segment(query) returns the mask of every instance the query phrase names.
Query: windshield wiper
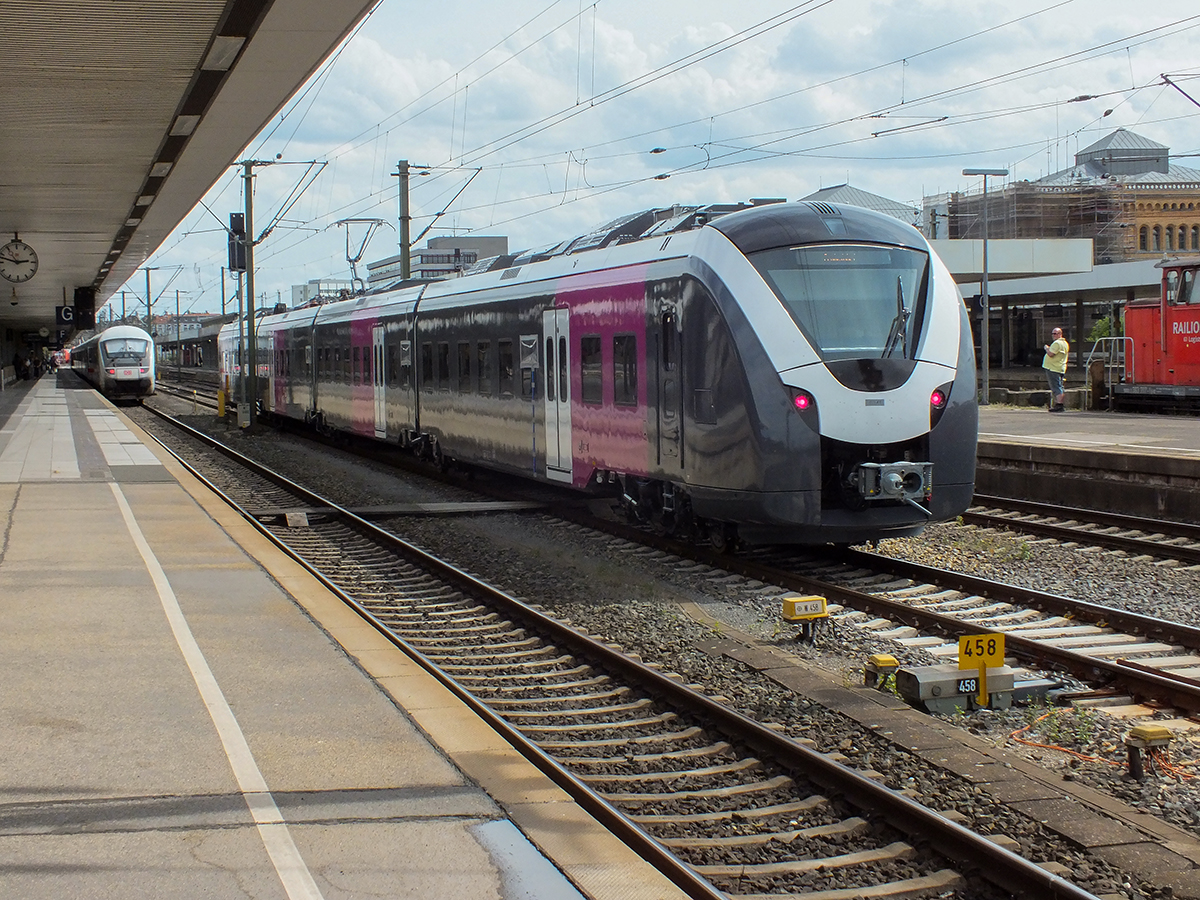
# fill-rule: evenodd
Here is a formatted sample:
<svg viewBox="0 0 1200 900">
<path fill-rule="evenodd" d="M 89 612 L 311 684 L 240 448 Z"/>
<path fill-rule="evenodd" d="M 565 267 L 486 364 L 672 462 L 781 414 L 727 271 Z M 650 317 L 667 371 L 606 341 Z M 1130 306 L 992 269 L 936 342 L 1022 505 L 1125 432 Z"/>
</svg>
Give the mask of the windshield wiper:
<svg viewBox="0 0 1200 900">
<path fill-rule="evenodd" d="M 903 357 L 907 358 L 907 322 L 912 312 L 905 306 L 902 282 L 902 278 L 897 276 L 897 313 L 891 324 L 884 351 L 881 358 L 889 358 L 895 350 L 897 344 L 901 343 Z"/>
</svg>

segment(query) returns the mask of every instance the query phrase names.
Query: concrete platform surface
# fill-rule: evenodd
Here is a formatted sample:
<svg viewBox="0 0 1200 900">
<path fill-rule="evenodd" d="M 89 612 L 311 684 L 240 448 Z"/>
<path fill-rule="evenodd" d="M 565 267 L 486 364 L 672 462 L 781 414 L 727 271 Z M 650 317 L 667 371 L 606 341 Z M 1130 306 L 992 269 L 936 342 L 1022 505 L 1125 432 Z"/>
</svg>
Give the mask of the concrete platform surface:
<svg viewBox="0 0 1200 900">
<path fill-rule="evenodd" d="M 12 386 L 0 396 L 0 723 L 0 898 L 377 898 L 382 897 L 672 899 L 683 895 L 595 822 L 409 659 L 354 616 L 293 561 L 201 488 L 177 463 L 92 391 L 76 389 L 74 375 Z"/>
<path fill-rule="evenodd" d="M 979 442 L 1009 442 L 1083 451 L 1104 450 L 1136 454 L 1200 460 L 1200 417 L 1116 412 L 1069 410 L 1051 415 L 1044 407 L 980 406 Z"/>
</svg>

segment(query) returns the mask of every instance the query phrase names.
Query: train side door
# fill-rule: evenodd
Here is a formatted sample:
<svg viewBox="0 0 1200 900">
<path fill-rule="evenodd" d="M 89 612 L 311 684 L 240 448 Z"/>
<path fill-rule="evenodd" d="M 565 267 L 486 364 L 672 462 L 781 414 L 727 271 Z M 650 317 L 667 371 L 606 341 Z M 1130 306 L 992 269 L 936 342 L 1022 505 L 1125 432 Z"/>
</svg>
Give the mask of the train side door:
<svg viewBox="0 0 1200 900">
<path fill-rule="evenodd" d="M 545 364 L 543 372 L 543 393 L 545 410 L 546 456 L 547 478 L 570 483 L 572 477 L 572 457 L 569 330 L 569 309 L 554 309 L 543 311 L 543 339 Z"/>
<path fill-rule="evenodd" d="M 372 330 L 372 362 L 371 366 L 373 386 L 375 437 L 382 439 L 386 437 L 386 414 L 385 381 L 386 369 L 385 364 L 384 325 L 375 325 Z"/>
<path fill-rule="evenodd" d="M 681 411 L 682 390 L 681 385 L 681 343 L 676 310 L 672 308 L 661 311 L 659 323 L 658 382 L 658 464 L 665 469 L 676 469 L 682 465 L 682 433 L 683 427 Z"/>
</svg>

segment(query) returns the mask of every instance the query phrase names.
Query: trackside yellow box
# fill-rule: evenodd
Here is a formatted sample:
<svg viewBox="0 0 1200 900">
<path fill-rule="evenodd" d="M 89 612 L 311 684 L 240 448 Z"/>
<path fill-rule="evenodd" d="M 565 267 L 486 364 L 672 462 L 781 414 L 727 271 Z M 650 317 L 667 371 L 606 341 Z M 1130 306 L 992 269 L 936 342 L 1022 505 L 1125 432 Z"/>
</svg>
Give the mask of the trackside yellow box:
<svg viewBox="0 0 1200 900">
<path fill-rule="evenodd" d="M 782 618 L 787 621 L 801 621 L 827 617 L 827 603 L 826 598 L 814 595 L 785 597 L 782 601 L 783 607 Z"/>
<path fill-rule="evenodd" d="M 1143 724 L 1132 727 L 1126 738 L 1126 743 L 1145 749 L 1161 746 L 1166 746 L 1170 744 L 1174 736 L 1170 729 L 1164 726 L 1156 724 Z"/>
</svg>

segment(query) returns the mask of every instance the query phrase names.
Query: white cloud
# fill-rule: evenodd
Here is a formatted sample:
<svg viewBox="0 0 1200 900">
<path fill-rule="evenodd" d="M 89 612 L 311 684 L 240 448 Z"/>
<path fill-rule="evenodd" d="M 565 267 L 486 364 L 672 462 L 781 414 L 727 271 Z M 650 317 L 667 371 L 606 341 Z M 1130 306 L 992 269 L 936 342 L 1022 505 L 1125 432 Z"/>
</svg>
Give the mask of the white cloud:
<svg viewBox="0 0 1200 900">
<path fill-rule="evenodd" d="M 631 210 L 657 205 L 799 196 L 842 182 L 914 204 L 925 194 L 975 186 L 959 174 L 964 166 L 996 165 L 1032 179 L 1071 163 L 1074 152 L 1118 127 L 1127 127 L 1183 153 L 1200 151 L 1200 109 L 1171 87 L 1153 86 L 1162 72 L 1195 72 L 1199 18 L 1153 32 L 1190 15 L 1184 7 L 1132 7 L 1114 0 L 1018 0 L 1003 6 L 932 0 L 839 0 L 811 3 L 793 21 L 668 74 L 670 65 L 783 12 L 776 1 L 599 0 L 593 6 L 561 1 L 517 33 L 513 31 L 547 7 L 549 0 L 512 0 L 505 4 L 444 0 L 418 17 L 407 4 L 385 0 L 328 72 L 250 149 L 257 158 L 328 161 L 328 165 L 258 251 L 257 287 L 270 301 L 311 277 L 348 277 L 345 230 L 334 222 L 354 217 L 397 221 L 397 160 L 441 167 L 426 177 L 413 176 L 414 235 L 450 205 L 438 225 L 490 234 L 507 233 L 513 249 L 550 244 Z M 161 247 L 151 265 L 184 265 L 206 289 L 192 297 L 197 309 L 219 307 L 218 273 L 225 260 L 225 238 L 209 214 L 199 209 Z M 304 167 L 281 165 L 260 170 L 255 195 L 257 224 L 265 225 L 296 185 Z M 220 218 L 242 206 L 240 185 L 232 173 L 205 200 Z M 396 230 L 381 227 L 367 249 L 364 262 L 396 253 Z M 452 205 L 451 200 L 477 167 L 482 170 Z M 1102 95 L 1096 100 L 1068 102 L 1079 95 Z"/>
</svg>

